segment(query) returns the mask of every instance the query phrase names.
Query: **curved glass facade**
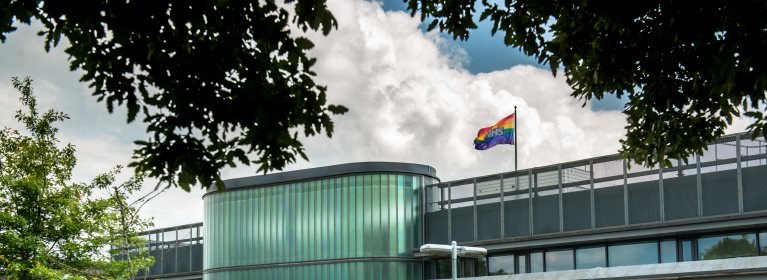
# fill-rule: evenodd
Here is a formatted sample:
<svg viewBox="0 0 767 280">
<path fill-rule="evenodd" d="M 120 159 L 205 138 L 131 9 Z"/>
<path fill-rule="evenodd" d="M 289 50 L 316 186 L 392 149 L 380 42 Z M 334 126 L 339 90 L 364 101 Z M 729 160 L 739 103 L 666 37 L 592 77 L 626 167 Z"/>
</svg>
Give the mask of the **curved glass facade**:
<svg viewBox="0 0 767 280">
<path fill-rule="evenodd" d="M 233 280 L 266 279 L 307 279 L 328 280 L 367 279 L 374 280 L 397 279 L 422 279 L 422 266 L 420 263 L 404 262 L 358 262 L 354 263 L 343 263 L 316 265 L 271 268 L 231 271 L 216 272 L 205 274 L 205 279 L 224 279 Z"/>
<path fill-rule="evenodd" d="M 204 198 L 204 218 L 205 228 L 204 259 L 205 279 L 226 279 L 239 277 L 273 279 L 300 279 L 299 275 L 327 275 L 328 279 L 355 279 L 362 275 L 371 275 L 372 279 L 421 279 L 421 264 L 405 258 L 413 257 L 412 249 L 422 245 L 419 189 L 423 176 L 396 174 L 365 174 L 246 189 L 230 189 L 226 191 L 209 193 Z M 268 268 L 269 264 L 295 263 L 290 267 Z M 360 261 L 353 258 L 389 258 L 378 263 L 375 259 Z M 316 264 L 312 262 L 327 260 L 340 263 Z M 242 267 L 235 271 L 222 271 L 231 267 Z"/>
</svg>

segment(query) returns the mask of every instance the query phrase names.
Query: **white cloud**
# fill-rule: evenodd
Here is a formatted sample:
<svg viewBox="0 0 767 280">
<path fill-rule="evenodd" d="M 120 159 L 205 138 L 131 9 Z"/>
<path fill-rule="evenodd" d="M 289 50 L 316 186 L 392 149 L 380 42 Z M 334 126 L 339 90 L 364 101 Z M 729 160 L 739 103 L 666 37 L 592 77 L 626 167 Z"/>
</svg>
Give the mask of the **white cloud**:
<svg viewBox="0 0 767 280">
<path fill-rule="evenodd" d="M 519 122 L 519 169 L 615 153 L 619 147 L 618 139 L 624 134 L 625 118 L 619 111 L 594 112 L 569 96 L 571 90 L 561 77 L 556 78 L 548 71 L 530 66 L 519 66 L 503 71 L 474 75 L 461 68 L 467 54 L 451 41 L 443 40 L 436 32 L 424 33 L 418 28 L 420 21 L 403 12 L 384 12 L 379 4 L 358 0 L 330 0 L 328 4 L 339 22 L 339 28 L 326 37 L 314 32 L 304 34 L 316 44 L 310 55 L 318 58 L 316 83 L 328 86 L 329 102 L 350 107 L 349 114 L 334 117 L 336 128 L 332 140 L 322 135 L 303 140 L 311 161 L 293 164 L 289 170 L 361 161 L 395 161 L 433 165 L 442 179 L 451 180 L 513 170 L 514 146 L 501 145 L 486 151 L 474 151 L 472 143 L 479 128 L 490 126 L 513 111 L 513 106 L 518 106 Z M 134 140 L 147 137 L 142 123 L 126 125 L 124 108 L 119 108 L 112 116 L 107 113 L 102 102 L 97 104 L 86 84 L 77 82 L 81 72 L 69 72 L 63 45 L 47 54 L 42 50 L 42 40 L 33 34 L 41 27 L 22 27 L 0 46 L 0 64 L 18 66 L 0 69 L 0 107 L 0 126 L 15 123 L 12 112 L 4 108 L 19 107 L 16 95 L 9 83 L 11 75 L 33 75 L 41 106 L 69 113 L 73 118 L 61 126 L 61 138 L 78 146 L 78 166 L 75 173 L 75 181 L 86 181 L 118 164 L 130 163 Z M 202 221 L 202 191 L 198 189 L 189 194 L 176 188 L 161 196 L 142 212 L 157 218 L 156 225 L 162 227 Z M 224 178 L 252 176 L 257 168 L 242 166 L 222 171 Z M 147 182 L 147 187 L 153 187 L 155 182 Z M 22 57 L 16 50 L 25 50 Z"/>
<path fill-rule="evenodd" d="M 315 137 L 304 140 L 310 160 L 290 167 L 296 169 L 360 161 L 396 161 L 433 165 L 441 178 L 451 180 L 513 170 L 514 146 L 505 145 L 482 151 L 474 150 L 472 142 L 479 128 L 491 126 L 518 107 L 519 121 L 519 167 L 526 168 L 614 153 L 620 146 L 618 140 L 623 134 L 626 119 L 619 111 L 594 112 L 569 96 L 571 90 L 562 77 L 556 78 L 548 71 L 530 66 L 519 66 L 503 71 L 474 75 L 459 67 L 466 54 L 455 50 L 453 42 L 444 40 L 436 32 L 424 33 L 418 28 L 420 21 L 403 12 L 383 12 L 378 3 L 354 0 L 332 0 L 327 3 L 339 22 L 339 28 L 326 37 L 312 32 L 304 34 L 317 45 L 310 54 L 318 58 L 316 82 L 329 86 L 329 102 L 348 106 L 350 111 L 347 115 L 334 117 L 336 131 L 332 139 Z M 228 172 L 230 176 L 250 176 L 246 170 L 239 169 Z"/>
</svg>

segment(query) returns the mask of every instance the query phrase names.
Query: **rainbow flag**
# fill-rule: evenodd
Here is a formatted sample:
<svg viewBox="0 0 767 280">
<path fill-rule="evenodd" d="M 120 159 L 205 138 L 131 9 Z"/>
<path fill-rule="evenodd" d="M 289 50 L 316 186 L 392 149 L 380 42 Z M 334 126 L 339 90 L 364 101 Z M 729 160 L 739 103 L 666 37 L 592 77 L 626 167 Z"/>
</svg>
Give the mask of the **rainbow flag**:
<svg viewBox="0 0 767 280">
<path fill-rule="evenodd" d="M 493 147 L 499 144 L 508 144 L 515 145 L 515 140 L 514 123 L 515 113 L 502 119 L 495 126 L 480 129 L 474 141 L 475 149 L 480 150 L 485 150 Z"/>
</svg>

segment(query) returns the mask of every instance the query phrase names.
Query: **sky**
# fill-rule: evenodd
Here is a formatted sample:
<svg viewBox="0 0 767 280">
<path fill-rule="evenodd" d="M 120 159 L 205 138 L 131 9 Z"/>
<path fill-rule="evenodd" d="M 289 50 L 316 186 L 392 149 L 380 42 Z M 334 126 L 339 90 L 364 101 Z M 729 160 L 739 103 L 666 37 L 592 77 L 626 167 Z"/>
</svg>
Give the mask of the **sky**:
<svg viewBox="0 0 767 280">
<path fill-rule="evenodd" d="M 362 0 L 328 0 L 328 6 L 338 20 L 339 28 L 328 35 L 294 29 L 294 34 L 312 39 L 316 46 L 308 54 L 317 58 L 315 83 L 328 86 L 328 103 L 346 105 L 350 110 L 346 115 L 332 117 L 336 127 L 332 139 L 322 135 L 302 139 L 309 159 L 289 166 L 285 171 L 362 161 L 391 161 L 417 163 L 433 166 L 443 181 L 472 177 L 514 170 L 514 145 L 501 145 L 486 151 L 474 151 L 472 143 L 479 128 L 491 126 L 518 107 L 518 165 L 522 169 L 617 153 L 624 133 L 625 117 L 621 112 L 624 102 L 612 96 L 600 101 L 584 104 L 568 95 L 572 92 L 562 76 L 554 77 L 546 65 L 539 65 L 535 59 L 503 45 L 501 34 L 491 37 L 488 23 L 480 23 L 467 42 L 454 41 L 451 36 L 434 31 L 426 32 L 419 15 L 411 17 L 404 4 L 397 1 L 373 2 Z M 142 122 L 126 124 L 126 107 L 118 107 L 109 115 L 104 103 L 98 103 L 87 83 L 79 82 L 82 71 L 70 71 L 65 42 L 47 52 L 43 48 L 43 39 L 35 34 L 43 28 L 36 22 L 33 26 L 21 25 L 0 47 L 0 126 L 23 129 L 13 116 L 22 107 L 18 101 L 19 93 L 11 87 L 11 76 L 32 77 L 39 110 L 53 109 L 67 113 L 72 118 L 58 125 L 62 144 L 71 143 L 76 145 L 78 162 L 72 181 L 85 183 L 117 166 L 130 164 L 135 140 L 148 139 Z M 176 188 L 166 191 L 142 209 L 141 215 L 155 218 L 155 228 L 202 222 L 202 188 L 198 186 L 188 193 Z M 224 179 L 256 175 L 254 166 L 240 166 L 221 170 Z M 727 133 L 743 131 L 749 122 L 737 119 Z M 117 179 L 126 180 L 133 170 L 125 170 Z M 148 192 L 157 182 L 148 179 L 144 184 Z"/>
</svg>

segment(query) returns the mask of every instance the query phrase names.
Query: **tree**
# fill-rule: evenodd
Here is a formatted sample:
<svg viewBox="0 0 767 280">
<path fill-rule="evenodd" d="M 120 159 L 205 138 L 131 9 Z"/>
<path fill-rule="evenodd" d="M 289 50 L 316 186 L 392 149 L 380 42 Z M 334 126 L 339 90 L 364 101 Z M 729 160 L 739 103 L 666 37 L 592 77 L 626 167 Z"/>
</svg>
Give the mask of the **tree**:
<svg viewBox="0 0 767 280">
<path fill-rule="evenodd" d="M 503 30 L 505 43 L 549 65 L 555 76 L 561 68 L 574 91 L 571 95 L 582 100 L 601 99 L 607 94 L 629 97 L 624 111 L 628 120 L 626 138 L 622 140 L 621 156 L 641 164 L 671 166 L 671 159 L 687 159 L 693 153 L 702 153 L 708 143 L 723 135 L 725 129 L 735 117 L 744 116 L 753 117 L 756 122 L 748 127 L 752 137 L 763 136 L 767 133 L 767 118 L 764 114 L 767 85 L 767 53 L 762 50 L 767 43 L 767 6 L 764 1 L 711 2 L 701 1 L 635 1 L 631 2 L 593 1 L 512 0 L 503 2 L 483 0 L 479 21 L 489 19 L 493 24 L 492 34 Z M 405 0 L 413 16 L 419 10 L 423 21 L 430 19 L 429 31 L 437 27 L 461 40 L 469 39 L 470 30 L 476 28 L 476 0 Z"/>
<path fill-rule="evenodd" d="M 18 22 L 29 24 L 33 19 L 41 21 L 46 28 L 38 34 L 46 36 L 45 48 L 58 44 L 64 35 L 72 45 L 65 50 L 70 55 L 71 69 L 84 69 L 81 81 L 88 81 L 99 101 L 105 101 L 108 111 L 125 103 L 128 110 L 127 121 L 132 122 L 141 114 L 152 137 L 145 141 L 136 141 L 135 161 L 129 165 L 169 185 L 177 185 L 188 191 L 190 186 L 198 182 L 205 188 L 215 184 L 220 188 L 224 187 L 219 171 L 222 167 L 254 163 L 259 165 L 258 171 L 280 170 L 299 156 L 308 160 L 298 136 L 299 131 L 309 137 L 325 130 L 328 137 L 332 136 L 333 124 L 329 115 L 346 113 L 346 107 L 326 104 L 326 88 L 313 82 L 315 60 L 305 54 L 314 45 L 307 38 L 292 36 L 288 25 L 291 21 L 304 30 L 321 30 L 326 35 L 338 24 L 323 0 L 285 0 L 296 10 L 292 17 L 273 0 L 259 1 L 235 0 L 149 1 L 145 0 L 117 1 L 96 0 L 80 1 L 77 5 L 64 1 L 12 0 L 0 3 L 0 41 L 6 41 L 5 33 L 12 32 Z M 251 161 L 248 154 L 257 154 L 257 159 Z"/>
<path fill-rule="evenodd" d="M 113 262 L 105 247 L 116 244 L 115 240 L 135 237 L 137 227 L 149 225 L 148 221 L 137 218 L 133 225 L 119 232 L 113 231 L 114 225 L 124 224 L 113 209 L 124 204 L 124 196 L 104 198 L 94 198 L 94 191 L 111 189 L 114 182 L 114 176 L 120 169 L 99 176 L 89 184 L 69 182 L 76 162 L 74 145 L 68 144 L 61 147 L 56 135 L 58 130 L 53 123 L 69 119 L 66 114 L 50 110 L 42 114 L 37 111 L 36 100 L 31 85 L 31 79 L 27 78 L 22 82 L 14 77 L 13 86 L 21 92 L 21 102 L 30 110 L 24 114 L 20 109 L 16 114 L 16 119 L 25 125 L 31 136 L 27 136 L 18 131 L 6 127 L 0 131 L 0 278 L 27 279 L 124 279 L 126 274 L 151 264 L 152 260 L 142 256 L 133 262 L 136 267 L 128 270 L 125 262 Z M 117 187 L 133 191 L 140 185 L 144 177 L 138 176 Z"/>
</svg>

